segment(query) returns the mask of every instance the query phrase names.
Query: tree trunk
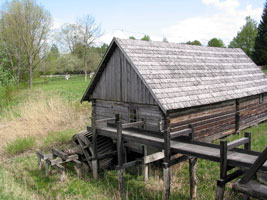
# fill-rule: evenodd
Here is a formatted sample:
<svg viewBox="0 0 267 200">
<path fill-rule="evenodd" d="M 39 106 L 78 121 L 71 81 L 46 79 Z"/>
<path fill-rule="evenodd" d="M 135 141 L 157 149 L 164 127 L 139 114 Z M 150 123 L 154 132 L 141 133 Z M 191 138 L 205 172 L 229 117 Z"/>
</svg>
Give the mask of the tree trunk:
<svg viewBox="0 0 267 200">
<path fill-rule="evenodd" d="M 32 61 L 30 56 L 28 57 L 29 71 L 29 88 L 32 89 L 32 78 L 33 74 L 32 69 Z"/>
<path fill-rule="evenodd" d="M 190 199 L 193 200 L 197 199 L 197 177 L 196 173 L 197 165 L 197 158 L 192 157 L 192 158 L 189 159 L 189 165 L 190 181 Z"/>
<path fill-rule="evenodd" d="M 84 78 L 85 82 L 87 82 L 87 70 L 84 70 L 84 76 L 85 80 Z"/>
<path fill-rule="evenodd" d="M 21 82 L 20 81 L 20 74 L 21 62 L 19 58 L 17 66 L 17 83 Z"/>
</svg>

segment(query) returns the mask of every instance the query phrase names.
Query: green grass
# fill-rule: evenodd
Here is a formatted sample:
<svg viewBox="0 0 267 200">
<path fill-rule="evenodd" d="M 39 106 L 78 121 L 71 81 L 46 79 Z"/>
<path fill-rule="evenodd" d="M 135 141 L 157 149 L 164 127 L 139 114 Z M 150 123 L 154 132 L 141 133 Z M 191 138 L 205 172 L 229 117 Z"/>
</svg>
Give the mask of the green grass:
<svg viewBox="0 0 267 200">
<path fill-rule="evenodd" d="M 38 171 L 36 154 L 33 151 L 32 153 L 24 154 L 10 158 L 5 163 L 1 164 L 0 171 L 0 180 L 1 174 L 11 174 L 13 175 L 4 182 L 15 180 L 14 186 L 19 191 L 26 191 L 30 198 L 33 194 L 40 199 L 118 199 L 117 182 L 117 174 L 115 170 L 103 171 L 101 172 L 98 180 L 94 180 L 91 173 L 85 174 L 84 178 L 77 178 L 72 164 L 67 166 L 67 180 L 64 182 L 60 182 L 58 173 L 53 169 L 51 176 L 46 177 L 44 170 Z M 162 175 L 162 168 L 155 166 L 150 171 L 150 176 L 148 182 L 144 183 L 142 180 L 140 168 L 133 168 L 134 173 L 125 173 L 125 185 L 126 195 L 128 199 L 161 199 L 163 186 Z M 198 185 L 198 193 L 199 199 L 211 200 L 215 198 L 216 186 L 216 182 L 219 178 L 219 163 L 212 162 L 207 160 L 199 159 L 198 163 L 197 174 L 199 180 Z M 185 200 L 189 199 L 189 170 L 188 161 L 177 166 L 173 167 L 171 199 L 176 199 Z M 239 135 L 234 135 L 227 138 L 230 141 L 243 137 L 243 133 L 247 131 L 252 133 L 252 150 L 262 151 L 266 147 L 267 133 L 267 123 L 263 123 L 259 125 L 245 130 Z M 73 129 L 59 132 L 55 132 L 42 139 L 41 146 L 45 147 L 57 145 L 62 145 L 68 143 L 73 133 Z M 233 192 L 231 189 L 231 184 L 228 184 L 226 188 L 225 199 L 237 200 L 241 199 L 241 195 Z M 12 195 L 8 190 L 0 195 L 4 195 L 13 199 Z M 0 182 L 0 192 L 4 186 Z"/>
<path fill-rule="evenodd" d="M 66 130 L 50 132 L 47 136 L 37 137 L 28 137 L 18 138 L 14 141 L 8 144 L 5 149 L 8 154 L 13 156 L 0 158 L 0 199 L 9 199 L 13 200 L 27 199 L 31 200 L 36 199 L 60 199 L 118 199 L 117 182 L 117 174 L 115 170 L 101 172 L 98 181 L 94 180 L 91 173 L 86 174 L 83 178 L 77 178 L 72 164 L 67 166 L 67 180 L 60 183 L 58 175 L 54 169 L 51 176 L 46 177 L 44 170 L 38 171 L 37 162 L 37 158 L 34 151 L 38 148 L 47 153 L 52 147 L 56 146 L 60 149 L 68 145 L 73 134 L 77 133 L 77 130 L 67 128 Z M 34 86 L 32 91 L 24 88 L 20 88 L 15 95 L 9 107 L 12 111 L 16 109 L 16 105 L 20 104 L 26 100 L 30 95 L 38 97 L 40 91 L 47 96 L 59 95 L 65 99 L 72 106 L 79 108 L 79 102 L 83 94 L 89 83 L 84 81 L 82 76 L 74 77 L 67 81 L 63 78 L 41 78 L 34 80 Z M 144 183 L 141 176 L 141 169 L 137 167 L 133 169 L 137 174 L 125 173 L 125 188 L 127 199 L 162 199 L 163 181 L 161 167 L 152 166 L 148 182 Z M 216 182 L 219 177 L 219 163 L 199 159 L 198 163 L 197 174 L 199 180 L 198 185 L 198 198 L 208 200 L 215 199 L 216 186 Z M 189 170 L 188 161 L 173 167 L 171 199 L 178 199 L 185 200 L 189 199 Z M 252 150 L 262 151 L 266 147 L 267 135 L 267 122 L 245 130 L 252 133 Z M 231 184 L 228 184 L 226 190 L 226 199 L 241 200 L 241 195 L 234 193 L 231 189 Z M 241 134 L 228 137 L 227 140 L 230 141 L 237 139 L 243 136 L 244 130 Z M 90 114 L 87 109 L 82 113 Z M 19 154 L 26 151 L 28 153 Z"/>
<path fill-rule="evenodd" d="M 84 81 L 84 77 L 82 76 L 71 76 L 69 80 L 65 80 L 64 77 L 46 78 L 39 78 L 35 80 L 34 81 L 34 87 L 32 88 L 44 91 L 47 95 L 59 95 L 63 97 L 69 101 L 80 101 L 90 81 L 90 79 L 89 78 L 87 82 Z"/>
<path fill-rule="evenodd" d="M 8 143 L 7 143 L 6 147 L 5 147 L 8 154 L 10 155 L 14 155 L 16 154 L 25 152 L 25 151 L 33 149 L 36 145 L 36 138 L 32 136 L 27 136 L 25 137 L 19 137 L 13 141 Z"/>
<path fill-rule="evenodd" d="M 33 80 L 33 88 L 31 91 L 28 87 L 27 83 L 22 83 L 18 86 L 7 88 L 4 95 L 7 97 L 1 101 L 0 99 L 0 119 L 8 116 L 4 116 L 7 111 L 11 111 L 16 112 L 16 107 L 17 105 L 27 101 L 28 98 L 34 98 L 38 97 L 38 93 L 45 93 L 47 97 L 56 95 L 62 97 L 69 102 L 73 104 L 80 104 L 80 101 L 84 93 L 90 82 L 90 78 L 88 78 L 87 82 L 84 81 L 84 77 L 79 75 L 80 76 L 71 76 L 69 80 L 65 80 L 64 77 L 45 78 L 41 77 Z"/>
<path fill-rule="evenodd" d="M 73 135 L 78 132 L 76 131 L 78 130 L 68 129 L 67 130 L 56 132 L 52 132 L 47 135 L 42 141 L 41 148 L 49 148 L 53 146 L 60 145 L 69 144 Z"/>
</svg>

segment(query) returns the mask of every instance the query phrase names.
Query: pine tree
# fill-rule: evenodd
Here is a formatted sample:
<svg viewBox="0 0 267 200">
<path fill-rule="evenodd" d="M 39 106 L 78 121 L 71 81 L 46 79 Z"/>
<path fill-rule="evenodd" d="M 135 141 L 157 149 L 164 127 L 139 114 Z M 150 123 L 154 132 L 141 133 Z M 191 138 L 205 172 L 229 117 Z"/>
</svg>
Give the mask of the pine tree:
<svg viewBox="0 0 267 200">
<path fill-rule="evenodd" d="M 254 50 L 253 55 L 253 59 L 255 63 L 262 66 L 267 65 L 267 1 L 266 1 L 262 16 L 262 18 L 258 27 L 258 33 L 256 38 Z"/>
</svg>

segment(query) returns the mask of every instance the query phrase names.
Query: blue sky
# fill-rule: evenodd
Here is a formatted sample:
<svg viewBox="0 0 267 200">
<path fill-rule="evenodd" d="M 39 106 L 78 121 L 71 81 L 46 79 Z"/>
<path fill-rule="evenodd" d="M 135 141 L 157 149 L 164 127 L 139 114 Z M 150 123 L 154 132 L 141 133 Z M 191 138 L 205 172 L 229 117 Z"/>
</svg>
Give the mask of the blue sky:
<svg viewBox="0 0 267 200">
<path fill-rule="evenodd" d="M 100 24 L 104 33 L 98 42 L 104 42 L 109 43 L 113 36 L 126 38 L 132 35 L 138 38 L 142 37 L 144 33 L 150 35 L 153 40 L 162 40 L 164 35 L 170 42 L 185 42 L 189 40 L 197 39 L 206 44 L 211 37 L 220 37 L 227 45 L 240 28 L 245 22 L 245 17 L 249 15 L 254 19 L 259 22 L 265 0 L 141 0 L 58 0 L 38 0 L 36 1 L 50 12 L 54 20 L 54 28 L 58 28 L 65 23 L 73 23 L 80 17 L 89 14 L 95 17 L 96 22 Z"/>
</svg>

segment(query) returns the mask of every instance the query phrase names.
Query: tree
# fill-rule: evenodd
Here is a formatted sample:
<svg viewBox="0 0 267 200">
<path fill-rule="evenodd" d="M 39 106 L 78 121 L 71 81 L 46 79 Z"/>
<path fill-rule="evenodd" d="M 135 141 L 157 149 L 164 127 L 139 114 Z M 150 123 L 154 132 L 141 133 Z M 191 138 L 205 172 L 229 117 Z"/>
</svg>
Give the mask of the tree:
<svg viewBox="0 0 267 200">
<path fill-rule="evenodd" d="M 77 56 L 70 53 L 66 54 L 63 54 L 58 58 L 56 62 L 57 68 L 57 72 L 60 73 L 67 73 L 72 72 L 76 70 L 81 68 L 82 64 L 82 60 L 77 57 Z"/>
<path fill-rule="evenodd" d="M 211 47 L 225 47 L 225 46 L 222 40 L 217 38 L 213 38 L 208 42 L 208 46 Z"/>
<path fill-rule="evenodd" d="M 78 58 L 82 59 L 83 63 L 82 71 L 84 72 L 84 78 L 86 82 L 87 80 L 87 72 L 91 70 L 89 65 L 88 67 L 90 49 L 93 45 L 96 39 L 98 39 L 102 34 L 100 26 L 96 24 L 95 20 L 92 16 L 88 15 L 84 17 L 78 20 L 79 21 L 75 24 L 65 24 L 62 28 L 60 33 L 61 41 L 64 46 L 68 48 L 71 53 L 76 55 Z"/>
<path fill-rule="evenodd" d="M 141 40 L 146 41 L 151 41 L 150 36 L 148 35 L 144 35 L 143 39 L 142 37 Z"/>
<path fill-rule="evenodd" d="M 231 48 L 241 48 L 250 58 L 252 55 L 252 53 L 254 49 L 255 41 L 257 34 L 258 30 L 257 29 L 257 22 L 251 18 L 250 17 L 246 17 L 246 23 L 237 34 L 237 36 L 233 38 L 228 47 Z"/>
<path fill-rule="evenodd" d="M 201 46 L 203 45 L 199 42 L 201 41 L 195 40 L 191 42 L 191 41 L 186 42 L 186 44 L 191 45 L 197 45 Z"/>
<path fill-rule="evenodd" d="M 20 1 L 14 0 L 7 4 L 5 14 L 10 19 L 7 23 L 8 28 L 10 28 L 10 32 L 16 33 L 17 39 L 21 48 L 26 59 L 28 71 L 29 79 L 29 87 L 32 88 L 32 80 L 34 71 L 37 67 L 43 60 L 45 53 L 44 53 L 50 29 L 51 23 L 51 18 L 49 13 L 38 5 L 35 1 L 31 0 L 22 0 Z"/>
<path fill-rule="evenodd" d="M 79 35 L 80 35 L 79 31 L 79 26 L 76 24 L 65 24 L 61 26 L 61 29 L 59 33 L 58 32 L 57 40 L 64 50 L 69 52 L 73 52 L 74 50 L 75 45 L 79 42 L 80 38 Z"/>
<path fill-rule="evenodd" d="M 96 49 L 98 53 L 101 57 L 102 58 L 103 58 L 109 46 L 109 45 L 105 43 L 100 47 L 96 47 Z"/>
<path fill-rule="evenodd" d="M 129 39 L 135 40 L 136 38 L 134 36 L 130 36 Z"/>
<path fill-rule="evenodd" d="M 168 41 L 166 37 L 165 38 L 164 36 L 162 41 L 168 43 Z"/>
<path fill-rule="evenodd" d="M 56 45 L 54 44 L 53 44 L 44 62 L 40 65 L 40 70 L 39 68 L 40 72 L 41 72 L 45 74 L 54 74 L 57 70 L 57 59 L 59 58 L 60 54 L 58 49 Z"/>
<path fill-rule="evenodd" d="M 54 43 L 50 49 L 50 51 L 54 58 L 57 59 L 60 55 L 58 48 Z"/>
<path fill-rule="evenodd" d="M 258 27 L 258 33 L 255 41 L 255 45 L 253 55 L 253 60 L 259 65 L 267 65 L 267 1 L 266 1 L 262 16 L 262 18 Z"/>
<path fill-rule="evenodd" d="M 16 15 L 17 9 L 17 7 L 19 7 L 20 2 L 13 2 L 13 6 L 11 8 L 10 4 L 6 4 L 6 11 L 4 10 L 1 11 L 0 30 L 0 43 L 1 49 L 3 49 L 9 61 L 9 69 L 12 73 L 14 77 L 17 82 L 20 82 L 21 73 L 21 69 L 25 62 L 25 59 L 23 45 L 18 31 L 15 31 L 16 27 L 16 21 L 14 20 Z M 19 20 L 21 19 L 16 19 Z"/>
</svg>

